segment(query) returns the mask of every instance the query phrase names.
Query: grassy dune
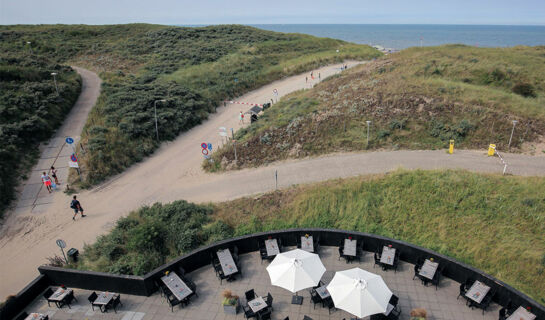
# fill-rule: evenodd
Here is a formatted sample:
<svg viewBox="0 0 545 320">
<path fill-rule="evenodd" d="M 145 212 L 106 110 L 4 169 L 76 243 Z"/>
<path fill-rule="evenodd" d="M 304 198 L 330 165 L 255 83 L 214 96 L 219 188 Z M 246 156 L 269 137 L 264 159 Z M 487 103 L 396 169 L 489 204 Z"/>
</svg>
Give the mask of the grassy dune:
<svg viewBox="0 0 545 320">
<path fill-rule="evenodd" d="M 398 171 L 391 174 L 361 177 L 302 186 L 213 205 L 196 206 L 180 201 L 165 205 L 156 204 L 131 213 L 127 218 L 120 219 L 112 231 L 84 250 L 81 263 L 76 268 L 135 274 L 142 274 L 171 259 L 202 245 L 234 236 L 269 230 L 299 227 L 335 228 L 373 233 L 399 239 L 428 248 L 455 258 L 489 273 L 531 296 L 541 303 L 545 303 L 545 196 L 545 179 L 476 174 L 463 171 Z"/>
<path fill-rule="evenodd" d="M 103 80 L 103 87 L 97 104 L 90 114 L 81 140 L 88 151 L 80 160 L 85 168 L 84 185 L 95 184 L 119 172 L 153 152 L 159 145 L 161 141 L 174 139 L 179 133 L 196 125 L 205 119 L 219 101 L 239 95 L 271 81 L 325 64 L 350 59 L 372 59 L 382 54 L 369 46 L 349 44 L 343 41 L 295 34 L 282 34 L 245 26 L 227 25 L 193 28 L 140 24 L 103 26 L 68 25 L 42 26 L 5 26 L 2 33 L 3 45 L 15 55 L 31 48 L 36 55 L 46 57 L 60 63 L 69 63 L 89 68 L 98 72 Z M 154 100 L 167 99 L 158 108 L 160 142 L 156 141 L 153 110 Z"/>
<path fill-rule="evenodd" d="M 259 121 L 237 134 L 238 160 L 235 166 L 233 148 L 229 145 L 216 152 L 214 165 L 205 164 L 205 169 L 212 170 L 262 165 L 277 160 L 315 155 L 338 151 L 353 151 L 371 149 L 430 149 L 447 148 L 449 139 L 454 139 L 457 148 L 485 149 L 489 143 L 495 143 L 499 150 L 506 150 L 513 120 L 519 120 L 510 151 L 542 154 L 545 149 L 537 147 L 541 141 L 545 141 L 545 78 L 540 70 L 545 69 L 545 47 L 479 48 L 457 45 L 439 47 L 411 48 L 379 59 L 373 62 L 327 79 L 312 89 L 293 93 L 265 112 Z M 366 120 L 372 121 L 369 146 L 366 140 Z"/>
</svg>

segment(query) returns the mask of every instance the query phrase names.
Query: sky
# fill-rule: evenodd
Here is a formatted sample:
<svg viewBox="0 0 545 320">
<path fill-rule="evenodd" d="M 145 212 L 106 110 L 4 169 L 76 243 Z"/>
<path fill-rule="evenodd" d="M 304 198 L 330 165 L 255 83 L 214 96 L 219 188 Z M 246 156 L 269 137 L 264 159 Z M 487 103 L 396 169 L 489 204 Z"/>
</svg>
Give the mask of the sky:
<svg viewBox="0 0 545 320">
<path fill-rule="evenodd" d="M 407 0 L 337 0 L 279 0 L 273 1 L 249 0 L 85 0 L 0 0 L 0 24 L 111 24 L 141 22 L 163 24 L 191 25 L 196 24 L 483 24 L 506 25 L 545 25 L 545 0 Z"/>
</svg>

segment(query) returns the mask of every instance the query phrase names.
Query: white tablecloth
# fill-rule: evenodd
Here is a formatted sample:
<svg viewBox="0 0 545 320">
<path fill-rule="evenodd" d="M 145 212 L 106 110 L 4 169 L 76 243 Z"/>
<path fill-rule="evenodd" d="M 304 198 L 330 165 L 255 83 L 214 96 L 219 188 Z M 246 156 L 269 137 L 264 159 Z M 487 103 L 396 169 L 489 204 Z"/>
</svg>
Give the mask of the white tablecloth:
<svg viewBox="0 0 545 320">
<path fill-rule="evenodd" d="M 419 273 L 420 275 L 429 279 L 433 279 L 436 271 L 438 267 L 438 263 L 437 262 L 433 262 L 427 259 L 426 259 Z"/>
<path fill-rule="evenodd" d="M 178 300 L 182 300 L 188 296 L 193 292 L 181 279 L 176 273 L 172 272 L 167 275 L 163 276 L 161 279 Z"/>
<path fill-rule="evenodd" d="M 532 320 L 536 319 L 536 315 L 533 314 L 522 307 L 519 307 L 512 315 L 507 318 L 507 320 Z"/>
<path fill-rule="evenodd" d="M 352 240 L 348 239 L 345 239 L 344 242 L 344 247 L 343 251 L 344 255 L 351 256 L 356 256 L 357 240 L 353 239 Z"/>
<path fill-rule="evenodd" d="M 475 282 L 471 287 L 466 294 L 466 298 L 467 297 L 474 301 L 480 304 L 490 289 L 490 287 L 484 284 L 479 281 L 475 281 Z"/>
<path fill-rule="evenodd" d="M 383 249 L 381 256 L 380 262 L 385 264 L 392 265 L 393 265 L 395 257 L 396 250 L 395 248 L 391 248 L 387 246 L 384 246 Z"/>
<path fill-rule="evenodd" d="M 269 256 L 274 256 L 280 253 L 277 241 L 276 239 L 267 239 L 266 241 L 265 239 L 265 244 L 268 257 Z"/>
<path fill-rule="evenodd" d="M 217 255 L 221 266 L 225 276 L 227 276 L 235 273 L 239 271 L 228 248 L 223 250 L 221 250 L 217 251 Z"/>
<path fill-rule="evenodd" d="M 314 252 L 313 241 L 313 237 L 311 236 L 307 237 L 303 236 L 301 238 L 301 249 L 310 252 Z"/>
<path fill-rule="evenodd" d="M 254 313 L 255 313 L 267 307 L 267 305 L 262 297 L 258 297 L 247 303 Z"/>
</svg>

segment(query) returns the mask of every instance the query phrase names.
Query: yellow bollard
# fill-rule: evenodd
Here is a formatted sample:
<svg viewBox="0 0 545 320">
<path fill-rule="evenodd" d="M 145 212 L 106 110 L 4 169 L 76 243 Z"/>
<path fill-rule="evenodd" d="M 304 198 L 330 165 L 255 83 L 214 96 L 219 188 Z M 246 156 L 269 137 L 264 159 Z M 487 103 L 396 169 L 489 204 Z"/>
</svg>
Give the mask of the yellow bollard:
<svg viewBox="0 0 545 320">
<path fill-rule="evenodd" d="M 495 152 L 496 146 L 495 144 L 490 144 L 489 147 L 488 152 L 488 156 L 494 156 Z"/>
<path fill-rule="evenodd" d="M 449 153 L 449 154 L 453 154 L 454 148 L 454 140 L 450 140 Z"/>
</svg>

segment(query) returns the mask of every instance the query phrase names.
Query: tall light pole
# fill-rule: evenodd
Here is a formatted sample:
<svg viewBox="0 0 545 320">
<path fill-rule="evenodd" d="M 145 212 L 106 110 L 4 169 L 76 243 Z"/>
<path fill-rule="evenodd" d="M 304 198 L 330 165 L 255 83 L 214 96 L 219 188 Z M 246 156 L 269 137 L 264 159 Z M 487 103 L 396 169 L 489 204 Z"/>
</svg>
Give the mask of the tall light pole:
<svg viewBox="0 0 545 320">
<path fill-rule="evenodd" d="M 158 142 L 159 140 L 158 130 L 157 113 L 156 108 L 157 102 L 165 102 L 167 101 L 163 99 L 161 100 L 155 100 L 154 103 L 154 108 L 155 122 L 156 136 Z"/>
<path fill-rule="evenodd" d="M 32 50 L 31 43 L 30 41 L 25 42 L 28 44 L 29 48 L 30 54 L 32 54 Z"/>
<path fill-rule="evenodd" d="M 53 76 L 54 80 L 55 87 L 57 95 L 58 96 L 59 96 L 58 85 L 57 87 L 56 77 L 57 73 L 54 72 L 50 74 Z"/>
<path fill-rule="evenodd" d="M 369 144 L 369 137 L 370 127 L 371 121 L 368 120 L 366 121 L 367 125 L 367 148 Z"/>
<path fill-rule="evenodd" d="M 508 148 L 510 151 L 510 147 L 512 140 L 512 139 L 514 132 L 516 124 L 519 121 L 515 120 L 512 120 L 512 124 L 513 124 L 512 130 L 509 141 Z"/>
</svg>

